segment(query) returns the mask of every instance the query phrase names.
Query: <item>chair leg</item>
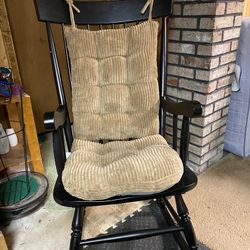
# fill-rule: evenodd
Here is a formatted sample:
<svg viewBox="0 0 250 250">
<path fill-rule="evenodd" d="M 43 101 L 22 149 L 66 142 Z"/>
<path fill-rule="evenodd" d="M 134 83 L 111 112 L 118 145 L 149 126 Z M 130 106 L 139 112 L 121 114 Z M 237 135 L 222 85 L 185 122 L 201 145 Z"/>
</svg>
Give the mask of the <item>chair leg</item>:
<svg viewBox="0 0 250 250">
<path fill-rule="evenodd" d="M 73 219 L 72 224 L 72 229 L 70 245 L 70 250 L 79 250 L 80 248 L 81 235 L 82 235 L 83 220 L 85 209 L 84 207 L 76 207 L 75 210 Z"/>
<path fill-rule="evenodd" d="M 190 219 L 188 210 L 184 201 L 181 195 L 177 195 L 175 196 L 176 202 L 177 211 L 181 219 L 181 223 L 184 228 L 184 231 L 185 237 L 190 248 L 191 249 L 198 249 L 195 233 Z"/>
<path fill-rule="evenodd" d="M 157 202 L 160 208 L 164 218 L 168 226 L 176 226 L 176 224 L 179 225 L 180 220 L 178 217 L 178 220 L 174 221 L 170 214 L 168 208 L 167 210 L 166 205 L 164 199 L 165 198 L 160 198 L 162 199 L 157 199 Z M 175 232 L 174 231 L 173 236 L 178 244 L 180 248 L 180 249 L 184 250 L 188 250 L 189 248 L 189 247 L 186 241 L 182 232 Z M 177 216 L 179 217 L 178 214 Z"/>
</svg>

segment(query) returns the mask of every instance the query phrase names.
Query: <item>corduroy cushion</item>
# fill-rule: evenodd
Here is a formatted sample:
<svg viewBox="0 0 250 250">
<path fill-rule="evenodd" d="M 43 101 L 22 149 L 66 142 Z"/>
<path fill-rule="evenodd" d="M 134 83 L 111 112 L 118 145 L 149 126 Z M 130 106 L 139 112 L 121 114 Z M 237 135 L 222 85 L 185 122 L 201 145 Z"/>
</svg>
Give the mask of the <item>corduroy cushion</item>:
<svg viewBox="0 0 250 250">
<path fill-rule="evenodd" d="M 137 138 L 159 133 L 159 99 L 157 63 L 157 46 L 158 22 L 154 21 L 148 21 L 137 25 L 122 29 L 114 29 L 93 31 L 77 29 L 73 29 L 70 27 L 65 27 L 65 32 L 71 61 L 72 77 L 72 105 L 74 125 L 74 138 L 88 140 L 110 139 L 115 140 L 131 138 Z"/>
<path fill-rule="evenodd" d="M 169 147 L 165 139 L 160 135 L 152 135 L 147 137 L 142 138 L 131 141 L 115 141 L 104 144 L 76 139 L 73 143 L 72 153 L 66 163 L 62 178 L 65 190 L 74 196 L 88 200 L 92 200 L 109 198 L 116 195 L 153 193 L 165 190 L 177 183 L 183 175 L 183 165 L 178 155 L 173 149 Z"/>
<path fill-rule="evenodd" d="M 118 195 L 159 192 L 170 187 L 179 181 L 183 172 L 182 163 L 177 153 L 168 146 L 164 138 L 158 135 L 159 129 L 159 97 L 157 65 L 157 45 L 158 23 L 154 21 L 148 21 L 128 28 L 93 31 L 74 29 L 65 26 L 65 33 L 68 45 L 71 62 L 72 76 L 72 102 L 74 125 L 74 139 L 72 153 L 66 163 L 62 178 L 65 190 L 74 196 L 88 200 L 103 199 Z M 133 141 L 118 141 L 101 144 L 92 141 L 103 139 L 120 140 L 129 138 L 140 138 Z"/>
</svg>

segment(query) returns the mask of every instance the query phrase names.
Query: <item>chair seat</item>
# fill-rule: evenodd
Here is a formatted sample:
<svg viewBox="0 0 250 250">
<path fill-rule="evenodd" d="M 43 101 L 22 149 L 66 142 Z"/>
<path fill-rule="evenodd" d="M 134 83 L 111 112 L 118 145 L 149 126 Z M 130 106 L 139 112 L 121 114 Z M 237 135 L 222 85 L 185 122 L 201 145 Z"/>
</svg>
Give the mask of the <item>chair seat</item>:
<svg viewBox="0 0 250 250">
<path fill-rule="evenodd" d="M 193 189 L 197 184 L 197 176 L 190 169 L 186 167 L 183 175 L 180 181 L 172 187 L 163 191 L 157 193 L 142 195 L 136 195 L 118 196 L 112 197 L 108 199 L 102 200 L 83 200 L 75 197 L 71 195 L 65 190 L 62 182 L 59 176 L 55 184 L 53 193 L 55 201 L 59 204 L 65 206 L 70 207 L 93 206 L 113 204 L 117 204 L 126 202 L 130 202 L 142 200 L 148 200 L 156 198 L 171 196 L 178 194 L 183 194 Z"/>
<path fill-rule="evenodd" d="M 183 174 L 183 166 L 180 158 L 176 151 L 169 147 L 165 139 L 160 135 L 153 135 L 130 141 L 115 141 L 104 144 L 76 139 L 73 141 L 72 153 L 66 162 L 62 177 L 63 184 L 66 191 L 73 196 L 86 200 L 101 200 L 120 195 L 143 195 L 155 193 L 168 189 L 179 181 Z"/>
</svg>

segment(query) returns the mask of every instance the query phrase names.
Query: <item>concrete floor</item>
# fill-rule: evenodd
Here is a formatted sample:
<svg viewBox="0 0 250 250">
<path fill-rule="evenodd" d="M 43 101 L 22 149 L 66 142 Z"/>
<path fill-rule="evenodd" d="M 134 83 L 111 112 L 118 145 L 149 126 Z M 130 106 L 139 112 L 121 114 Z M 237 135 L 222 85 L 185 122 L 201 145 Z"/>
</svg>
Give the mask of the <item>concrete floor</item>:
<svg viewBox="0 0 250 250">
<path fill-rule="evenodd" d="M 55 167 L 52 154 L 51 139 L 50 136 L 42 145 L 41 149 L 45 168 L 46 168 L 46 175 L 49 181 L 49 188 L 46 203 L 37 211 L 27 216 L 17 220 L 12 221 L 10 225 L 2 231 L 5 235 L 8 247 L 11 250 L 25 250 L 38 249 L 42 250 L 57 249 L 67 249 L 69 237 L 68 229 L 70 226 L 73 210 L 58 205 L 53 201 L 52 192 L 53 183 L 56 177 Z"/>
<path fill-rule="evenodd" d="M 208 246 L 212 249 L 221 250 L 250 250 L 250 164 L 250 157 L 246 158 L 239 157 L 228 153 L 222 160 L 218 161 L 215 165 L 199 176 L 197 188 L 187 193 L 184 197 L 188 206 L 198 239 L 207 246 Z"/>
<path fill-rule="evenodd" d="M 250 183 L 250 158 L 240 158 L 229 154 L 221 161 L 204 173 L 199 176 L 199 183 L 197 188 L 185 195 L 195 229 L 199 240 L 212 249 L 221 250 L 249 250 L 250 242 L 250 201 L 249 197 Z M 10 250 L 43 250 L 68 249 L 70 237 L 70 229 L 73 210 L 69 208 L 65 208 L 56 204 L 53 199 L 52 194 L 53 185 L 56 175 L 51 145 L 51 138 L 48 138 L 42 145 L 42 149 L 44 164 L 46 168 L 46 174 L 49 180 L 50 184 L 47 201 L 41 209 L 30 215 L 14 221 L 7 227 L 3 231 L 7 241 L 8 246 Z M 84 235 L 87 237 L 93 237 L 99 233 L 103 233 L 108 229 L 127 217 L 127 216 L 140 209 L 145 203 L 134 203 L 129 206 L 114 206 L 106 207 L 106 212 L 101 208 L 91 209 L 87 211 L 87 220 Z M 104 217 L 102 216 L 104 211 L 108 214 Z"/>
<path fill-rule="evenodd" d="M 52 194 L 53 187 L 56 177 L 56 170 L 52 150 L 52 143 L 51 136 L 48 134 L 46 140 L 42 143 L 41 147 L 44 165 L 46 169 L 46 175 L 49 181 L 49 187 L 47 199 L 44 205 L 37 211 L 27 216 L 17 220 L 12 221 L 8 227 L 2 228 L 9 250 L 43 250 L 68 249 L 69 247 L 71 222 L 73 217 L 73 209 L 63 207 L 55 203 Z M 108 228 L 113 227 L 120 221 L 131 215 L 136 211 L 140 210 L 142 206 L 146 205 L 146 202 L 137 202 L 139 203 L 124 204 L 113 206 L 105 206 L 105 209 L 99 207 L 91 208 L 86 211 L 86 222 L 84 234 L 85 238 L 93 237 L 101 233 L 105 233 Z M 102 217 L 103 213 L 105 213 L 106 217 Z"/>
</svg>

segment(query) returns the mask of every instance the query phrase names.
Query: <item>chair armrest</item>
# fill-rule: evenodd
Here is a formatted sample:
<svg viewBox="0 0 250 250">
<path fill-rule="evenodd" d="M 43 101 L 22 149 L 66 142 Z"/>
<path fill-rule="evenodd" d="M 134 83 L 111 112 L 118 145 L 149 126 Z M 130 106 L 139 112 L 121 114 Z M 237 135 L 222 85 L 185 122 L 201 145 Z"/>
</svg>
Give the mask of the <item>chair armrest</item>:
<svg viewBox="0 0 250 250">
<path fill-rule="evenodd" d="M 66 110 L 65 106 L 59 106 L 55 112 L 46 112 L 44 115 L 44 126 L 46 130 L 57 130 L 59 127 L 64 125 L 66 121 Z"/>
<path fill-rule="evenodd" d="M 53 147 L 55 162 L 59 180 L 61 177 L 62 171 L 63 171 L 66 158 L 65 152 L 63 127 L 66 123 L 67 119 L 66 114 L 66 107 L 62 105 L 63 106 L 59 106 L 55 112 L 48 112 L 44 114 L 44 126 L 47 131 L 53 131 Z"/>
<path fill-rule="evenodd" d="M 178 103 L 173 101 L 168 98 L 167 98 L 163 100 L 163 107 L 165 111 L 175 115 L 182 115 L 191 118 L 200 117 L 202 114 L 202 109 L 201 104 L 197 101 L 185 101 Z"/>
</svg>

